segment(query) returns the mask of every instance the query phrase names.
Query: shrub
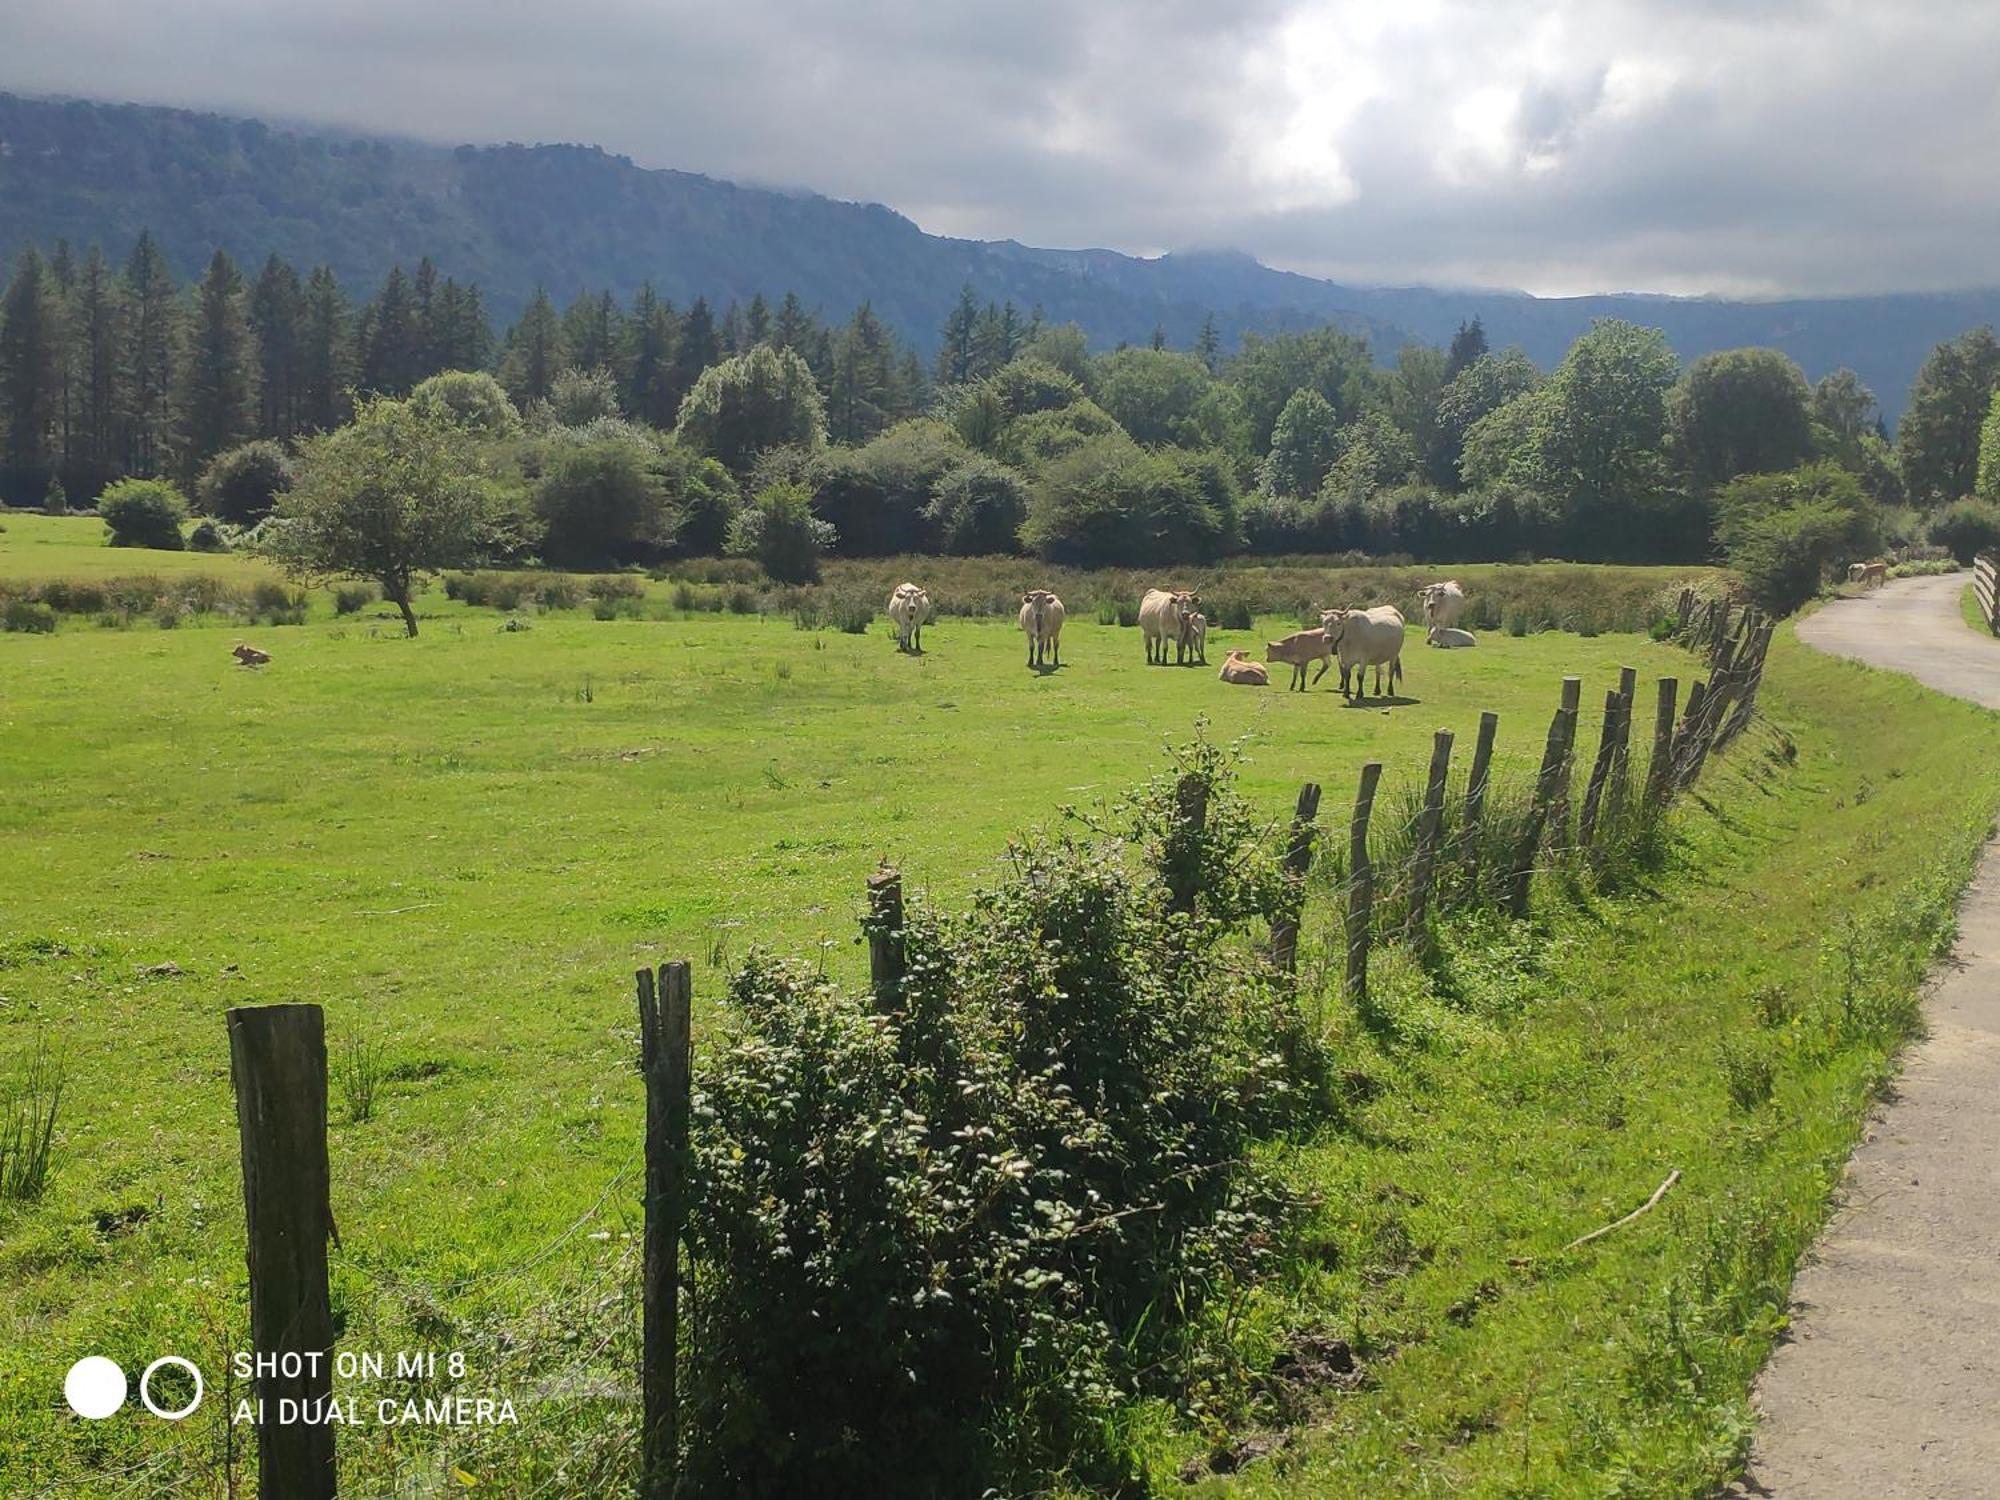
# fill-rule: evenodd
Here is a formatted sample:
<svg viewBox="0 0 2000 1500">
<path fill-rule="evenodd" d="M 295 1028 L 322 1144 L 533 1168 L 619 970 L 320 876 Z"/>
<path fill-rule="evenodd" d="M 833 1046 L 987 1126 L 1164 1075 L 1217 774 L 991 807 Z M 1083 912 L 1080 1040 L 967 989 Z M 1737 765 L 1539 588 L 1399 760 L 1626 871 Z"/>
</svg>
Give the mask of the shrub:
<svg viewBox="0 0 2000 1500">
<path fill-rule="evenodd" d="M 870 601 L 854 595 L 838 595 L 827 605 L 826 624 L 844 633 L 859 635 L 867 633 L 873 621 L 876 610 Z"/>
<path fill-rule="evenodd" d="M 280 583 L 269 580 L 261 580 L 251 588 L 248 600 L 248 614 L 253 622 L 275 625 L 293 625 L 303 623 L 308 601 L 304 591 L 291 589 Z"/>
<path fill-rule="evenodd" d="M 565 575 L 556 575 L 539 581 L 536 591 L 536 604 L 545 611 L 573 609 L 580 604 L 583 594 L 576 580 Z"/>
<path fill-rule="evenodd" d="M 1851 473 L 1823 462 L 1779 474 L 1745 476 L 1730 483 L 1717 495 L 1718 537 L 1732 566 L 1738 570 L 1752 599 L 1772 614 L 1789 614 L 1816 595 L 1828 569 L 1838 558 L 1871 551 L 1879 536 L 1876 512 Z"/>
<path fill-rule="evenodd" d="M 1754 1111 L 1768 1101 L 1775 1087 L 1775 1065 L 1770 1047 L 1755 1037 L 1724 1042 L 1719 1054 L 1719 1066 L 1732 1102 L 1743 1111 Z"/>
<path fill-rule="evenodd" d="M 1185 764 L 1208 790 L 1208 828 L 1198 835 L 1174 818 L 1171 782 L 1149 785 L 1106 814 L 1108 836 L 1081 821 L 1014 849 L 1010 875 L 956 915 L 913 904 L 906 929 L 906 976 L 894 1011 L 804 968 L 753 954 L 730 986 L 735 1031 L 703 1068 L 697 1100 L 691 1232 L 705 1275 L 693 1312 L 687 1412 L 689 1486 L 701 1494 L 872 1493 L 888 1496 L 1044 1492 L 1054 1471 L 1094 1491 L 1124 1492 L 1134 1481 L 1110 1420 L 1116 1403 L 1157 1379 L 1209 1293 L 1253 1274 L 1267 1258 L 1276 1203 L 1254 1180 L 1248 1149 L 1255 1135 L 1290 1120 L 1319 1087 L 1324 1064 L 1283 988 L 1245 966 L 1229 935 L 1284 901 L 1271 832 L 1248 815 L 1221 755 L 1199 746 Z M 1200 894 L 1194 913 L 1171 911 L 1161 885 L 1192 877 Z"/>
<path fill-rule="evenodd" d="M 489 374 L 461 371 L 448 371 L 430 377 L 416 385 L 409 398 L 409 404 L 421 414 L 441 419 L 464 431 L 496 438 L 507 438 L 521 430 L 521 418 L 497 380 Z"/>
<path fill-rule="evenodd" d="M 97 512 L 109 529 L 111 546 L 145 547 L 161 550 L 184 550 L 181 527 L 189 515 L 186 500 L 172 484 L 160 479 L 123 479 L 106 488 L 98 499 Z"/>
<path fill-rule="evenodd" d="M 1948 549 L 1958 563 L 1969 566 L 1979 554 L 1991 555 L 2000 550 L 2000 503 L 1966 498 L 1945 507 L 1932 522 L 1929 531 L 1930 541 Z"/>
<path fill-rule="evenodd" d="M 189 550 L 206 553 L 226 553 L 231 548 L 215 520 L 204 518 L 193 529 L 187 538 L 187 546 Z"/>
<path fill-rule="evenodd" d="M 644 597 L 645 587 L 638 579 L 625 575 L 603 575 L 591 579 L 587 587 L 588 595 L 595 600 L 606 601 L 636 600 Z"/>
<path fill-rule="evenodd" d="M 820 556 L 835 540 L 834 528 L 812 515 L 809 493 L 802 486 L 775 484 L 761 491 L 731 522 L 728 549 L 733 555 L 756 558 L 767 575 L 776 582 L 798 584 L 816 582 L 820 575 Z"/>
<path fill-rule="evenodd" d="M 749 588 L 739 585 L 729 590 L 723 599 L 728 612 L 741 615 L 758 613 L 758 596 Z"/>
<path fill-rule="evenodd" d="M 359 612 L 379 597 L 379 592 L 372 584 L 344 584 L 334 590 L 334 604 L 337 615 L 345 616 Z"/>
<path fill-rule="evenodd" d="M 0 615 L 0 625 L 9 633 L 53 633 L 57 623 L 55 611 L 46 603 L 21 599 L 9 599 Z"/>
<path fill-rule="evenodd" d="M 623 424 L 610 424 L 619 431 L 599 436 L 594 428 L 579 437 L 554 442 L 534 491 L 535 509 L 546 528 L 542 550 L 550 561 L 566 565 L 617 563 L 653 557 L 672 540 L 676 524 L 667 507 L 663 484 L 653 465 L 657 455 L 653 443 Z"/>
<path fill-rule="evenodd" d="M 57 476 L 52 475 L 43 497 L 42 508 L 46 514 L 57 516 L 67 514 L 69 508 L 67 491 Z"/>
<path fill-rule="evenodd" d="M 1027 488 L 1020 476 L 1006 466 L 981 457 L 962 461 L 944 475 L 924 511 L 945 553 L 967 555 L 1002 553 L 1018 550 L 1018 529 L 1026 514 Z"/>
<path fill-rule="evenodd" d="M 281 494 L 291 485 L 291 464 L 280 445 L 262 439 L 224 451 L 211 460 L 199 479 L 196 494 L 204 512 L 240 527 L 254 526 L 270 514 Z"/>
</svg>

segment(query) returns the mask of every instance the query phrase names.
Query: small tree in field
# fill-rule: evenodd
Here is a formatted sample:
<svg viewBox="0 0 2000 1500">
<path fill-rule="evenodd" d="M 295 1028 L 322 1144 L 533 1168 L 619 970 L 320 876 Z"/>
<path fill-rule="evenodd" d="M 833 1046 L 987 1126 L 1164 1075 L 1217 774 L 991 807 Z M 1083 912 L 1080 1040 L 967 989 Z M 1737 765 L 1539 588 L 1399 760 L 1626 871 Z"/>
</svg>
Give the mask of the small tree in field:
<svg viewBox="0 0 2000 1500">
<path fill-rule="evenodd" d="M 59 478 L 52 475 L 43 499 L 43 510 L 47 515 L 65 515 L 69 510 L 67 493 Z"/>
<path fill-rule="evenodd" d="M 185 499 L 171 483 L 163 479 L 126 478 L 107 487 L 98 498 L 97 511 L 109 530 L 111 546 L 149 548 L 163 550 L 185 550 L 181 527 L 189 515 Z"/>
<path fill-rule="evenodd" d="M 443 416 L 417 410 L 406 402 L 379 397 L 360 406 L 351 425 L 309 440 L 302 450 L 293 489 L 280 502 L 271 550 L 290 574 L 305 579 L 355 578 L 371 581 L 400 609 L 410 637 L 419 634 L 411 596 L 426 577 L 480 561 L 497 540 L 506 518 L 499 489 L 476 442 Z"/>
<path fill-rule="evenodd" d="M 835 541 L 835 528 L 811 514 L 810 494 L 803 486 L 779 483 L 763 489 L 731 522 L 727 547 L 730 554 L 755 558 L 768 576 L 778 583 L 803 584 L 818 581 L 820 554 Z"/>
</svg>

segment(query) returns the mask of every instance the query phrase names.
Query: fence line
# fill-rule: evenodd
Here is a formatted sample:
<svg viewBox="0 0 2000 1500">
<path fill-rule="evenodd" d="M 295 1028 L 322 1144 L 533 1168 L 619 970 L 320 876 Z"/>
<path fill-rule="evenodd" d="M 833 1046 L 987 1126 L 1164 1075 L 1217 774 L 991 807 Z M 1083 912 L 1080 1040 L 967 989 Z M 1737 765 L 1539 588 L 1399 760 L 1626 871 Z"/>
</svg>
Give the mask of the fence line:
<svg viewBox="0 0 2000 1500">
<path fill-rule="evenodd" d="M 258 1352 L 323 1352 L 317 1383 L 260 1382 L 259 1394 L 328 1397 L 333 1342 L 325 1244 L 335 1235 L 328 1199 L 325 1023 L 318 1005 L 232 1009 L 228 1021 L 243 1163 L 253 1342 Z M 672 1494 L 680 1469 L 678 1365 L 682 1248 L 691 1196 L 691 966 L 678 960 L 637 974 L 641 1069 L 646 1091 L 639 1494 L 646 1500 Z M 1378 848 L 1409 846 L 1392 863 L 1401 933 L 1412 944 L 1427 944 L 1440 897 L 1479 900 L 1499 715 L 1484 712 L 1464 793 L 1456 803 L 1448 793 L 1454 733 L 1438 728 L 1416 814 L 1388 831 L 1374 825 L 1382 762 L 1363 764 L 1350 823 L 1346 868 L 1336 880 L 1346 996 L 1366 1005 L 1369 958 L 1377 927 L 1396 931 L 1397 920 L 1378 920 Z M 1582 680 L 1563 677 L 1525 821 L 1495 875 L 1506 910 L 1525 915 L 1532 879 L 1577 849 L 1595 859 L 1625 825 L 1637 672 L 1627 666 L 1605 696 L 1598 742 L 1573 837 L 1569 822 Z M 1685 590 L 1676 608 L 1684 643 L 1708 658 L 1709 676 L 1694 683 L 1677 722 L 1678 678 L 1658 680 L 1652 751 L 1637 805 L 1649 820 L 1697 781 L 1709 756 L 1748 726 L 1775 626 L 1751 607 L 1732 621 L 1725 600 L 1701 606 Z M 334 1494 L 334 1437 L 329 1424 L 259 1425 L 261 1492 L 315 1498 Z M 1300 788 L 1282 861 L 1287 893 L 1267 944 L 1268 971 L 1292 983 L 1312 872 L 1322 788 L 1310 781 Z M 868 879 L 866 920 L 872 993 L 884 1013 L 899 1011 L 907 965 L 904 899 L 899 871 L 885 865 Z M 1176 784 L 1165 877 L 1174 910 L 1195 910 L 1208 797 L 1207 781 L 1190 774 Z M 1461 823 L 1448 837 L 1453 806 Z"/>
</svg>

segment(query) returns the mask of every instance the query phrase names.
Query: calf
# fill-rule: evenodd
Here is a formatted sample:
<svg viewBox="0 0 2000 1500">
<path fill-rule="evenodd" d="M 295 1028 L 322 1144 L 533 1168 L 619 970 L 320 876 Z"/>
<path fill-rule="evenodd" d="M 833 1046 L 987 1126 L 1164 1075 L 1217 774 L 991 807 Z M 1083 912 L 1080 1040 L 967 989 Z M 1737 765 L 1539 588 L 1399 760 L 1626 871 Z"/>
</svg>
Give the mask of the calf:
<svg viewBox="0 0 2000 1500">
<path fill-rule="evenodd" d="M 1268 685 L 1269 677 L 1265 666 L 1249 659 L 1246 651 L 1234 649 L 1228 652 L 1224 663 L 1218 675 L 1221 681 L 1232 684 L 1263 686 Z"/>
<path fill-rule="evenodd" d="M 233 649 L 232 653 L 243 667 L 253 667 L 268 664 L 272 658 L 267 652 L 239 642 Z"/>
<path fill-rule="evenodd" d="M 1321 663 L 1319 675 L 1323 676 L 1330 666 L 1332 657 L 1332 644 L 1324 629 L 1310 629 L 1292 633 L 1278 641 L 1267 643 L 1267 662 L 1282 662 L 1292 665 L 1293 675 L 1288 690 L 1307 691 L 1307 668 L 1315 661 Z"/>
</svg>

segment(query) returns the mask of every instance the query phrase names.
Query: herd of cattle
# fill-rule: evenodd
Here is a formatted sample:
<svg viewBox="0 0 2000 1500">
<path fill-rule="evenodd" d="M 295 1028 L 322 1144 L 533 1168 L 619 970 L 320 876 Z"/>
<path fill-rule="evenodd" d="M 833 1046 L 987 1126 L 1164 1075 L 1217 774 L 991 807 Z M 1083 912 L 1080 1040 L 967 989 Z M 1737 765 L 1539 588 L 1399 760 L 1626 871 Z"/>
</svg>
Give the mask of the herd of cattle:
<svg viewBox="0 0 2000 1500">
<path fill-rule="evenodd" d="M 1245 650 L 1229 650 L 1218 676 L 1225 684 L 1268 686 L 1267 662 L 1292 666 L 1291 688 L 1304 692 L 1339 661 L 1342 695 L 1360 701 L 1368 668 L 1374 668 L 1374 695 L 1383 696 L 1385 677 L 1391 695 L 1404 675 L 1400 658 L 1406 631 L 1405 616 L 1392 605 L 1324 610 L 1318 628 L 1297 631 L 1267 644 L 1265 664 L 1253 661 Z M 1179 664 L 1205 665 L 1207 621 L 1194 590 L 1149 589 L 1141 601 L 1138 620 L 1149 665 Z M 1039 588 L 1023 594 L 1018 620 L 1027 642 L 1027 664 L 1035 670 L 1060 666 L 1059 642 L 1066 611 L 1058 595 Z M 1475 645 L 1475 637 L 1457 626 L 1467 602 L 1462 585 L 1454 580 L 1425 586 L 1418 591 L 1429 644 L 1449 648 Z M 901 652 L 921 651 L 921 630 L 935 613 L 928 591 L 907 581 L 894 589 L 886 606 Z M 1307 670 L 1317 662 L 1319 669 L 1308 682 Z"/>
</svg>

